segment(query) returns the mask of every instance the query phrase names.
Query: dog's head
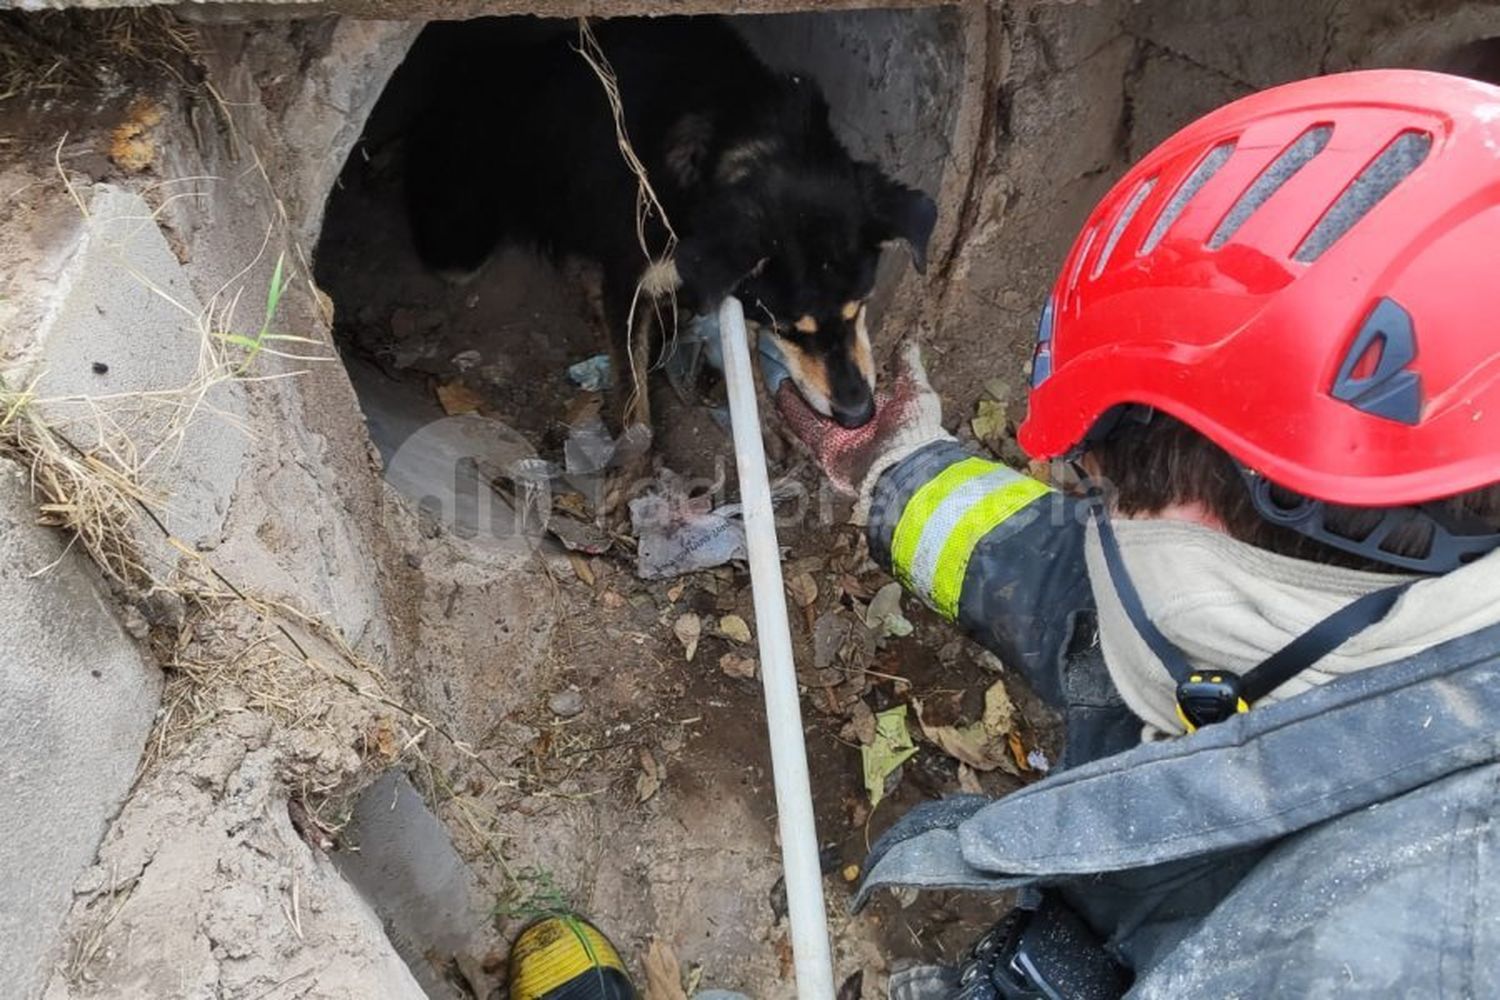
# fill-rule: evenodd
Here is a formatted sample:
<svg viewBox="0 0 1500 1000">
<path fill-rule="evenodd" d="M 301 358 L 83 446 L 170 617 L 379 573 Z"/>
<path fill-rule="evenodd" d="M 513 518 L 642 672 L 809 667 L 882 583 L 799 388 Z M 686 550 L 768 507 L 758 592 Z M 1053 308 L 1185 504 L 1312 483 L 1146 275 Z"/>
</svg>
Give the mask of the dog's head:
<svg viewBox="0 0 1500 1000">
<path fill-rule="evenodd" d="M 925 269 L 927 245 L 936 221 L 936 206 L 928 196 L 891 180 L 872 164 L 852 161 L 826 128 L 826 108 L 821 108 L 821 123 L 803 113 L 801 134 L 782 128 L 724 148 L 713 169 L 715 190 L 692 220 L 677 253 L 678 271 L 690 300 L 700 308 L 710 308 L 729 293 L 740 296 L 748 318 L 777 339 L 797 388 L 813 408 L 847 427 L 859 427 L 872 417 L 875 372 L 866 315 L 882 246 L 897 241 L 907 244 L 918 272 Z"/>
</svg>

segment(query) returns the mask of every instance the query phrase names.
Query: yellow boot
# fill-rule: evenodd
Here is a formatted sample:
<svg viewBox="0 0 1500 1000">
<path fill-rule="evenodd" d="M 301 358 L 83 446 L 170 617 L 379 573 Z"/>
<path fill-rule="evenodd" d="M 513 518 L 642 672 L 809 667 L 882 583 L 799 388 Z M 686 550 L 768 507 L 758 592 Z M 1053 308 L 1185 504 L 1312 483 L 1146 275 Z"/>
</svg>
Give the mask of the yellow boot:
<svg viewBox="0 0 1500 1000">
<path fill-rule="evenodd" d="M 634 1000 L 636 995 L 617 951 L 608 939 L 593 925 L 574 915 L 545 917 L 524 929 L 513 944 L 509 961 L 509 1000 Z"/>
</svg>

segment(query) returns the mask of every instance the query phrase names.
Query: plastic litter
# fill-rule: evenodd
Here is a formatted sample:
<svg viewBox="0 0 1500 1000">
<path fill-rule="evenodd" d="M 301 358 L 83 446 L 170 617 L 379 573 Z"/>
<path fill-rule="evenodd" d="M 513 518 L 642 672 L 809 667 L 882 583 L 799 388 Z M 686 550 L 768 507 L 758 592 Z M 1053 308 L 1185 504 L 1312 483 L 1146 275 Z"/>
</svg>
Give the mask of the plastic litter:
<svg viewBox="0 0 1500 1000">
<path fill-rule="evenodd" d="M 601 392 L 613 386 L 613 374 L 611 360 L 608 354 L 599 354 L 572 365 L 567 370 L 568 377 L 573 383 L 586 391 Z"/>
<path fill-rule="evenodd" d="M 637 539 L 637 575 L 646 580 L 664 579 L 722 565 L 729 561 L 747 559 L 745 528 L 739 517 L 739 505 L 728 505 L 714 510 L 711 497 L 690 495 L 687 481 L 670 470 L 663 470 L 649 492 L 632 500 L 629 505 L 633 531 Z"/>
</svg>

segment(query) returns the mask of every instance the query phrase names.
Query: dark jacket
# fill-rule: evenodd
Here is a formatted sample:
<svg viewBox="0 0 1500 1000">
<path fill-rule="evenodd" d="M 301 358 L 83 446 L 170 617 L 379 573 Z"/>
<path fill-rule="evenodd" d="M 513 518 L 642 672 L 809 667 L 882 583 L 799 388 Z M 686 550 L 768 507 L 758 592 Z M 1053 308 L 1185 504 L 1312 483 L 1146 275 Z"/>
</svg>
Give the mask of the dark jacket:
<svg viewBox="0 0 1500 1000">
<path fill-rule="evenodd" d="M 974 498 L 987 489 L 1026 491 L 1017 474 L 969 465 L 961 476 L 948 471 L 969 458 L 954 444 L 919 451 L 881 478 L 870 514 L 871 549 L 918 593 L 958 593 L 942 609 L 1067 715 L 1068 743 L 1060 772 L 998 801 L 962 796 L 915 810 L 877 843 L 859 901 L 882 885 L 990 889 L 1048 886 L 1068 901 L 1136 975 L 1131 997 L 1500 997 L 1500 825 L 1494 823 L 1500 780 L 1500 627 L 1463 637 L 1408 659 L 1350 675 L 1179 739 L 1141 745 L 1139 724 L 1113 693 L 1098 648 L 1083 554 L 1083 518 L 1075 500 L 1033 490 L 1020 506 Z M 974 471 L 988 477 L 982 487 L 962 488 Z M 969 502 L 989 506 L 982 518 L 964 510 Z"/>
</svg>

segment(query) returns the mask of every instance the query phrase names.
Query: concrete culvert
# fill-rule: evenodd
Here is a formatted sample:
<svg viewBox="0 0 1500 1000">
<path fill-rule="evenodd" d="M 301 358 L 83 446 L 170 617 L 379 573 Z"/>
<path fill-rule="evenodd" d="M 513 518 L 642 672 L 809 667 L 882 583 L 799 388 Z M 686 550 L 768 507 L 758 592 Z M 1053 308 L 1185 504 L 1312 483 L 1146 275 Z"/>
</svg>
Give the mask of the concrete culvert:
<svg viewBox="0 0 1500 1000">
<path fill-rule="evenodd" d="M 656 582 L 637 579 L 629 523 L 596 479 L 534 492 L 520 469 L 567 467 L 569 432 L 594 402 L 566 373 L 602 350 L 586 274 L 566 273 L 520 249 L 501 253 L 468 286 L 452 287 L 416 265 L 401 205 L 400 142 L 429 92 L 422 64 L 489 36 L 508 46 L 575 28 L 583 3 L 396 0 L 129 5 L 37 1 L 0 14 L 0 540 L 9 557 L 0 576 L 0 735 L 12 808 L 0 822 L 0 978 L 15 997 L 498 996 L 510 935 L 536 913 L 577 906 L 608 930 L 642 977 L 650 940 L 675 955 L 686 980 L 767 997 L 791 995 L 747 576 L 733 564 Z M 817 79 L 844 145 L 937 200 L 940 216 L 922 277 L 899 249 L 886 253 L 871 310 L 880 363 L 904 337 L 921 341 L 950 428 L 1013 463 L 1036 308 L 1084 213 L 1132 160 L 1198 113 L 1251 90 L 1319 72 L 1401 64 L 1493 78 L 1500 14 L 1486 3 L 1196 1 L 934 5 L 905 10 L 761 0 L 730 24 L 769 65 Z M 924 741 L 873 813 L 858 761 L 876 711 L 918 699 L 931 726 L 978 719 L 994 663 L 907 601 L 908 637 L 872 633 L 863 614 L 886 582 L 815 476 L 770 430 L 773 472 L 797 488 L 783 534 L 840 982 L 861 973 L 863 996 L 880 996 L 893 962 L 954 956 L 996 915 L 995 901 L 926 894 L 906 907 L 886 898 L 855 919 L 837 905 L 873 837 L 914 803 L 961 787 L 955 761 Z M 710 507 L 737 497 L 711 379 L 682 394 L 659 383 L 655 458 Z M 1023 749 L 1056 754 L 1055 724 L 1009 673 Z M 727 13 L 745 3 L 632 1 L 615 13 Z M 590 528 L 567 541 L 523 528 L 540 495 L 561 522 Z M 962 781 L 998 795 L 1027 780 L 998 768 Z M 537 18 L 429 22 L 494 11 Z"/>
</svg>

